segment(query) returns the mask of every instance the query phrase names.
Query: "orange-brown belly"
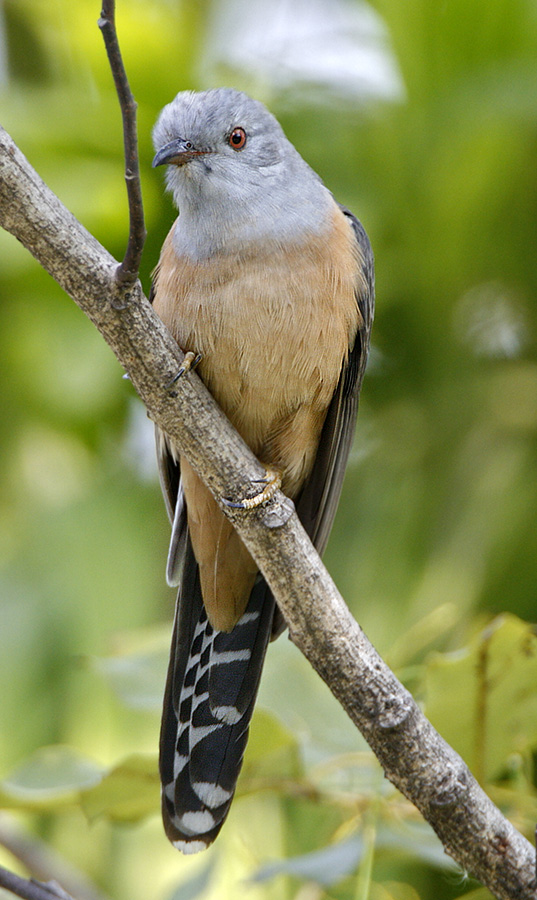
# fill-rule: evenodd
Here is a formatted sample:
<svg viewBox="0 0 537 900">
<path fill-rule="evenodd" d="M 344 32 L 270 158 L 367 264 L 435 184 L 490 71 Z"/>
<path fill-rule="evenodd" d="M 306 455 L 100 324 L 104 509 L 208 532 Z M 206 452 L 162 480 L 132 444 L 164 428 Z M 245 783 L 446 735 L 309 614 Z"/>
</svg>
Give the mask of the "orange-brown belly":
<svg viewBox="0 0 537 900">
<path fill-rule="evenodd" d="M 171 231 L 164 245 L 157 273 L 154 306 L 183 350 L 192 350 L 203 355 L 198 371 L 211 393 L 261 462 L 281 470 L 284 492 L 296 497 L 312 469 L 326 412 L 360 321 L 355 295 L 356 261 L 354 239 L 348 221 L 334 203 L 334 218 L 326 235 L 292 248 L 273 247 L 267 252 L 231 257 L 223 255 L 199 262 L 176 257 Z M 245 609 L 257 567 L 206 488 L 184 459 L 180 460 L 193 548 L 200 568 L 203 596 L 210 620 L 217 627 L 229 631 Z"/>
</svg>

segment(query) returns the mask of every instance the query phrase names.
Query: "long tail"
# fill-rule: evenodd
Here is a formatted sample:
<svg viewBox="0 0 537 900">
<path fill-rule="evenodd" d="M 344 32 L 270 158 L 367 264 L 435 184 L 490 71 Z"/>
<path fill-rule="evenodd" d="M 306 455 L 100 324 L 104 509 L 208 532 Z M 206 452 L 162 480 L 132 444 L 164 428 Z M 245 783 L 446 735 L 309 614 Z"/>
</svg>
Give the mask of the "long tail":
<svg viewBox="0 0 537 900">
<path fill-rule="evenodd" d="M 216 837 L 229 810 L 241 766 L 267 645 L 270 639 L 275 603 L 264 581 L 259 577 L 252 591 L 246 611 L 230 633 L 215 631 L 208 622 L 202 601 L 198 567 L 189 540 L 186 550 L 177 604 L 165 697 L 160 742 L 160 768 L 162 787 L 162 808 L 165 831 L 172 844 L 184 853 L 194 853 L 206 848 Z"/>
</svg>

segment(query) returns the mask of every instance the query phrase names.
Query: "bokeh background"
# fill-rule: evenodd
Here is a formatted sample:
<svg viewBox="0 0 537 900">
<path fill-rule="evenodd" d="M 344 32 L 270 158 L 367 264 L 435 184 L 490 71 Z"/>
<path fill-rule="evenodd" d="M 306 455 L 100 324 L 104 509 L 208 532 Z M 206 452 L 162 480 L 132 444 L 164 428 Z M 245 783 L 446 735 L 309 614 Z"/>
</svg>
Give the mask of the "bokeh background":
<svg viewBox="0 0 537 900">
<path fill-rule="evenodd" d="M 337 196 L 359 216 L 371 237 L 377 265 L 377 313 L 354 450 L 325 562 L 362 627 L 494 798 L 530 837 L 537 814 L 533 757 L 537 743 L 537 650 L 531 623 L 536 617 L 537 503 L 537 6 L 529 0 L 198 0 L 118 0 L 117 20 L 124 60 L 137 101 L 144 200 L 149 234 L 141 272 L 145 289 L 175 212 L 152 165 L 151 129 L 159 110 L 179 90 L 225 85 L 241 88 L 267 103 L 299 150 Z M 159 824 L 156 750 L 173 596 L 163 580 L 168 526 L 157 483 L 151 425 L 112 353 L 82 314 L 11 235 L 0 234 L 0 355 L 2 372 L 0 434 L 0 862 L 26 873 L 25 862 L 41 877 L 56 877 L 81 900 L 183 900 L 244 897 L 248 900 L 442 900 L 492 897 L 447 860 L 431 830 L 383 778 L 380 768 L 320 680 L 285 637 L 271 647 L 238 798 L 216 846 L 201 857 L 183 859 L 167 844 Z M 97 21 L 98 0 L 5 0 L 0 5 L 0 120 L 48 184 L 91 232 L 118 258 L 123 256 L 127 227 L 120 114 Z"/>
</svg>

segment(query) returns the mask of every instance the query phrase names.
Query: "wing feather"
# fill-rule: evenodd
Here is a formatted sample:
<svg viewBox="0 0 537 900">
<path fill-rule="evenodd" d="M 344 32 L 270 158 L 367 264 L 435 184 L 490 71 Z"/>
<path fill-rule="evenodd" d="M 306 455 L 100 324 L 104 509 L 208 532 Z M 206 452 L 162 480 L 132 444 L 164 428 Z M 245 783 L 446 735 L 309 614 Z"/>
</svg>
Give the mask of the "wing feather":
<svg viewBox="0 0 537 900">
<path fill-rule="evenodd" d="M 374 312 L 374 268 L 373 255 L 368 237 L 360 222 L 349 210 L 341 206 L 342 212 L 349 219 L 355 235 L 358 265 L 356 281 L 356 300 L 361 316 L 361 324 L 342 371 L 325 420 L 313 469 L 297 503 L 297 510 L 300 520 L 321 556 L 326 546 L 335 515 L 341 492 L 347 462 L 354 436 L 360 390 L 368 356 L 371 328 Z"/>
</svg>

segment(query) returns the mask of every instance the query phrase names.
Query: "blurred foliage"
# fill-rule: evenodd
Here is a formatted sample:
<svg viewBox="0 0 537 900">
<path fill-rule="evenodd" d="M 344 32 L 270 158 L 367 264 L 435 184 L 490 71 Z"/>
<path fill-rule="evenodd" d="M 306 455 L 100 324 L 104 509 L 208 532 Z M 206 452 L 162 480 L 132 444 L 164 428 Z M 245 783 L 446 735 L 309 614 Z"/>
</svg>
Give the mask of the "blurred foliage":
<svg viewBox="0 0 537 900">
<path fill-rule="evenodd" d="M 298 2 L 187 0 L 119 0 L 117 16 L 125 62 L 139 106 L 140 149 L 148 233 L 141 275 L 146 286 L 174 212 L 162 192 L 161 172 L 152 172 L 150 131 L 158 111 L 178 90 L 229 84 L 267 101 L 302 154 L 366 226 L 376 254 L 378 299 L 371 360 L 363 392 L 356 443 L 326 562 L 359 622 L 498 803 L 529 836 L 536 818 L 535 639 L 532 629 L 537 579 L 537 347 L 537 166 L 537 10 L 529 0 L 406 0 Z M 159 823 L 156 760 L 158 717 L 173 599 L 163 577 L 168 528 L 153 464 L 151 426 L 113 356 L 94 329 L 12 237 L 0 233 L 0 353 L 3 360 L 0 495 L 1 627 L 0 804 L 35 837 L 53 847 L 115 900 L 218 898 L 338 900 L 485 900 L 490 894 L 456 871 L 416 812 L 383 779 L 380 769 L 327 690 L 285 638 L 271 647 L 238 796 L 217 845 L 201 858 L 182 858 L 167 844 Z M 0 119 L 45 180 L 89 230 L 121 259 L 127 226 L 120 117 L 97 21 L 100 5 L 89 0 L 5 0 L 0 9 Z M 294 64 L 322 8 L 331 19 L 315 49 L 316 79 Z M 390 77 L 360 90 L 344 69 L 368 59 L 371 77 L 385 65 Z M 339 81 L 321 73 L 321 52 L 333 50 Z M 258 29 L 257 52 L 247 54 L 245 26 Z M 279 52 L 262 44 L 283 21 Z M 294 24 L 283 13 L 292 5 Z"/>
</svg>

